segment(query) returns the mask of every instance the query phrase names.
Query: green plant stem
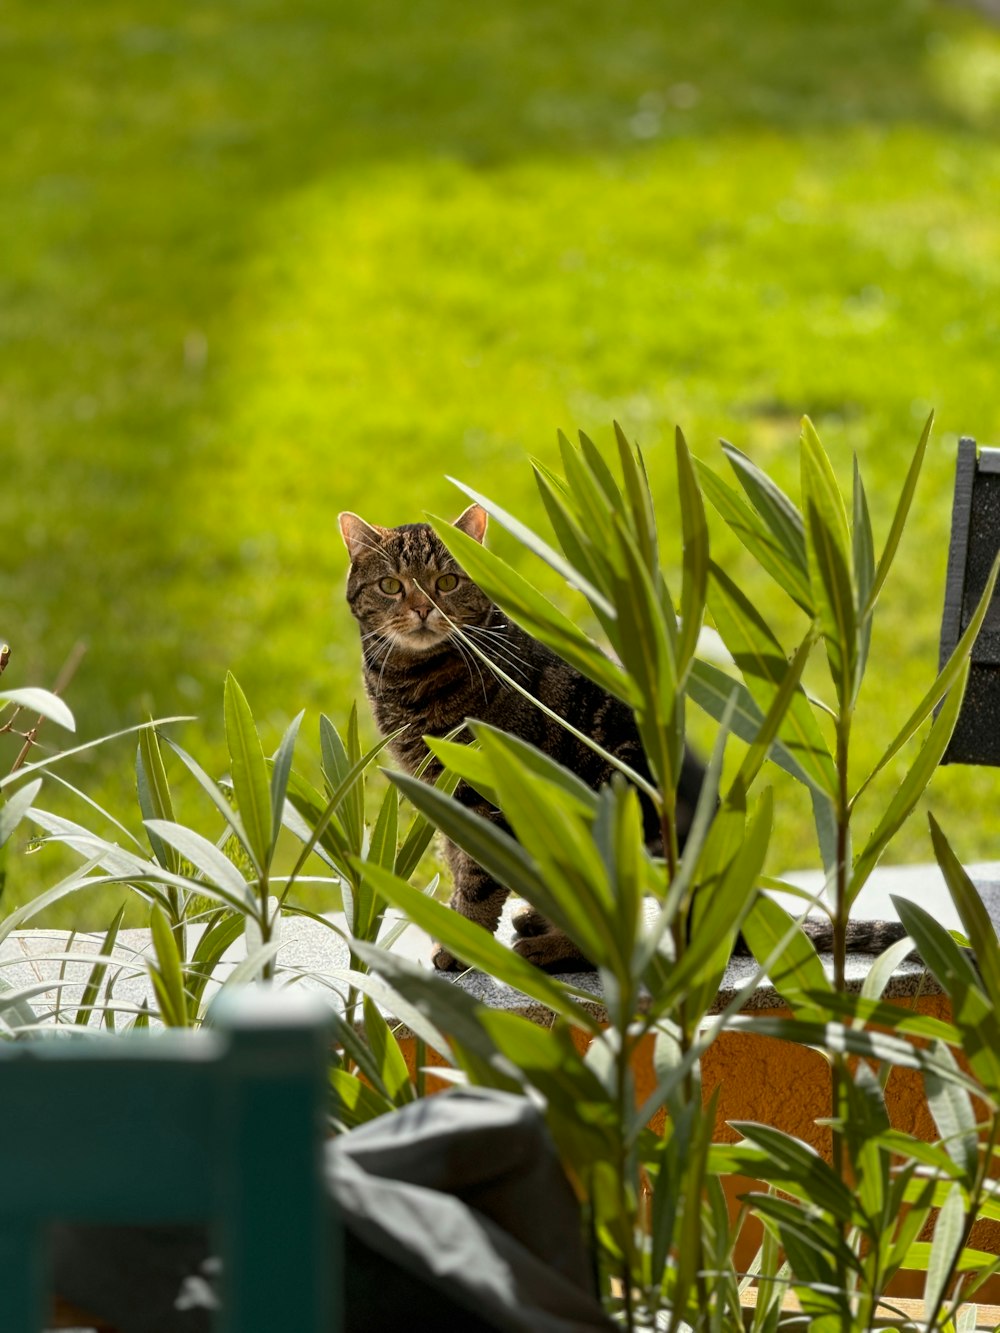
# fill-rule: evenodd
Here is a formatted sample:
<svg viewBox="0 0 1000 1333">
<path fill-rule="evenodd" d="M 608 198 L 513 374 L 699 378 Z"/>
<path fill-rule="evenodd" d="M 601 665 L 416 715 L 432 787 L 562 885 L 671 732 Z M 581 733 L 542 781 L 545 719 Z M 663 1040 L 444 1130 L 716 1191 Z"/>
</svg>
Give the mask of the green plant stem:
<svg viewBox="0 0 1000 1333">
<path fill-rule="evenodd" d="M 836 724 L 836 766 L 838 785 L 836 817 L 837 827 L 835 893 L 833 917 L 833 984 L 837 995 L 843 995 L 846 989 L 846 957 L 848 908 L 847 899 L 850 846 L 850 827 L 851 809 L 848 787 L 848 768 L 850 741 L 851 714 L 848 709 L 838 716 Z M 843 1135 L 838 1126 L 845 1081 L 850 1077 L 844 1054 L 834 1051 L 831 1069 L 831 1110 L 832 1130 L 831 1157 L 833 1168 L 839 1178 L 843 1180 L 845 1169 L 845 1147 Z M 846 1292 L 847 1274 L 842 1261 L 838 1259 L 838 1282 Z M 841 1230 L 846 1239 L 847 1223 L 842 1221 Z"/>
<path fill-rule="evenodd" d="M 929 1329 L 936 1325 L 947 1293 L 952 1287 L 960 1258 L 970 1243 L 972 1229 L 980 1214 L 983 1204 L 983 1191 L 990 1172 L 990 1166 L 1000 1133 L 1000 1118 L 995 1113 L 991 1118 L 988 1139 L 981 1154 L 974 1187 L 970 1193 L 969 1202 L 964 1218 L 961 1242 L 955 1249 L 946 1281 L 942 1283 L 936 1303 L 931 1311 L 925 1311 L 925 1327 Z"/>
<path fill-rule="evenodd" d="M 259 881 L 259 892 L 260 910 L 259 923 L 262 945 L 269 945 L 273 935 L 272 920 L 269 916 L 268 911 L 269 876 L 267 867 L 265 867 Z M 273 955 L 264 961 L 262 972 L 263 981 L 270 982 L 274 980 L 276 973 L 276 961 Z M 275 914 L 275 920 L 280 916 L 280 907 Z"/>
<path fill-rule="evenodd" d="M 625 1032 L 621 1030 L 617 1035 L 617 1046 L 616 1090 L 619 1110 L 618 1123 L 619 1127 L 617 1183 L 619 1214 L 623 1222 L 631 1218 L 631 1224 L 625 1227 L 627 1238 L 622 1260 L 622 1275 L 625 1327 L 631 1333 L 634 1329 L 633 1287 L 634 1241 L 635 1220 L 632 1216 L 628 1187 L 629 1147 L 622 1129 L 630 1120 L 635 1110 L 629 1103 L 630 1094 L 629 1063 L 632 1049 Z"/>
</svg>

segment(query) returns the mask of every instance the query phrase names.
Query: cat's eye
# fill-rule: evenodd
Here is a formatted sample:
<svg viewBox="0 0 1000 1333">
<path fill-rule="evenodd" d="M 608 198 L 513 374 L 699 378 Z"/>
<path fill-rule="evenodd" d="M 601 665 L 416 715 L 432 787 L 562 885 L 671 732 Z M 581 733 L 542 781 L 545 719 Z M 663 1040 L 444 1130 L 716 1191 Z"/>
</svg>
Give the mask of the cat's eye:
<svg viewBox="0 0 1000 1333">
<path fill-rule="evenodd" d="M 378 585 L 381 591 L 388 595 L 395 595 L 401 592 L 403 587 L 402 583 L 398 578 L 390 577 L 385 577 L 380 580 Z"/>
<path fill-rule="evenodd" d="M 446 573 L 437 578 L 436 585 L 438 591 L 444 593 L 454 590 L 458 585 L 459 581 L 458 576 L 453 573 Z"/>
</svg>

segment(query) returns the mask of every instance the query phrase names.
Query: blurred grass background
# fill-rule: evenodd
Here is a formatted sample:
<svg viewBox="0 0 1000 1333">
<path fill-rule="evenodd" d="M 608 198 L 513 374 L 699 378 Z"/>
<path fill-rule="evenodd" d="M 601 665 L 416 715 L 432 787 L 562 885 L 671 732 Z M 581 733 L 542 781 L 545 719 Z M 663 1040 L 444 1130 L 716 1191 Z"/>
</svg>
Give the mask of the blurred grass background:
<svg viewBox="0 0 1000 1333">
<path fill-rule="evenodd" d="M 221 679 L 233 668 L 272 746 L 300 707 L 342 721 L 361 688 L 356 633 L 340 594 L 347 563 L 335 523 L 340 508 L 388 525 L 464 506 L 445 476 L 456 475 L 542 526 L 528 456 L 555 463 L 557 427 L 608 440 L 613 417 L 644 447 L 661 497 L 667 553 L 672 554 L 672 429 L 680 422 L 696 455 L 719 461 L 717 437 L 729 437 L 796 493 L 798 417 L 812 415 L 847 487 L 852 450 L 861 458 L 880 547 L 911 450 L 931 406 L 938 422 L 909 534 L 884 602 L 865 702 L 873 761 L 935 672 L 957 434 L 1000 442 L 996 365 L 1000 327 L 1000 31 L 971 9 L 923 0 L 659 0 L 515 0 L 475 7 L 449 0 L 345 6 L 318 0 L 210 0 L 196 4 L 7 0 L 0 15 L 0 76 L 7 133 L 0 163 L 0 434 L 4 463 L 0 634 L 14 649 L 4 685 L 49 684 L 78 638 L 90 649 L 67 694 L 85 737 L 139 721 L 146 714 L 195 713 L 200 724 L 174 734 L 222 772 Z M 1000 785 L 994 771 L 947 769 L 933 783 L 930 800 L 966 860 L 1000 854 L 992 823 Z M 132 743 L 121 741 L 65 772 L 117 814 L 133 818 Z M 792 799 L 779 823 L 772 868 L 815 862 L 805 805 Z M 9 862 L 8 902 L 52 881 L 48 854 Z M 924 825 L 915 820 L 893 851 L 896 860 L 929 857 Z M 748 579 L 753 572 L 715 524 L 719 550 Z M 493 544 L 528 573 L 528 561 L 500 534 Z M 781 608 L 773 613 L 792 643 L 794 616 Z"/>
</svg>

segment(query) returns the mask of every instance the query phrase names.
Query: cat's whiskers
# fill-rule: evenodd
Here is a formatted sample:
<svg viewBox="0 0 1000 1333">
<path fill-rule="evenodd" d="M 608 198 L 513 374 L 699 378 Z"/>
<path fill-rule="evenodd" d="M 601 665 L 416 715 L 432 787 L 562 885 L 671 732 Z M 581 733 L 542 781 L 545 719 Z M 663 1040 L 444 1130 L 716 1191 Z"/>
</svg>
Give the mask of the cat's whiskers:
<svg viewBox="0 0 1000 1333">
<path fill-rule="evenodd" d="M 527 679 L 528 675 L 522 664 L 517 658 L 501 632 L 492 627 L 470 625 L 464 626 L 464 633 L 469 634 L 474 644 L 478 638 L 481 642 L 477 645 L 487 658 L 492 652 L 498 664 L 503 663 L 504 667 L 513 673 Z"/>
<path fill-rule="evenodd" d="M 381 693 L 383 677 L 395 643 L 392 635 L 386 635 L 386 650 L 375 686 L 374 694 L 377 698 Z"/>
<path fill-rule="evenodd" d="M 479 677 L 485 704 L 490 701 L 483 674 L 478 662 L 461 641 L 455 634 L 449 634 L 449 639 L 454 646 L 469 672 L 470 678 L 472 678 L 473 668 Z"/>
</svg>

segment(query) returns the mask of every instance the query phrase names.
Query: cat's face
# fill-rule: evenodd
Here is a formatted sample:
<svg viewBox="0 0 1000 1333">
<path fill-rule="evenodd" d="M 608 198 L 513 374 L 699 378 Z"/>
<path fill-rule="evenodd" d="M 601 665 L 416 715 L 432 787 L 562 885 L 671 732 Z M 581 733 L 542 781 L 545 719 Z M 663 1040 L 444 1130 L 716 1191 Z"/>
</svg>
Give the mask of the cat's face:
<svg viewBox="0 0 1000 1333">
<path fill-rule="evenodd" d="M 369 524 L 353 513 L 342 513 L 339 518 L 341 532 L 352 561 L 347 584 L 347 599 L 354 616 L 358 619 L 368 659 L 390 650 L 419 656 L 439 647 L 448 640 L 454 625 L 464 628 L 485 623 L 492 604 L 463 571 L 428 524 L 420 523 L 387 529 Z M 482 507 L 473 504 L 455 522 L 455 526 L 481 542 L 485 532 L 487 517 Z"/>
</svg>

